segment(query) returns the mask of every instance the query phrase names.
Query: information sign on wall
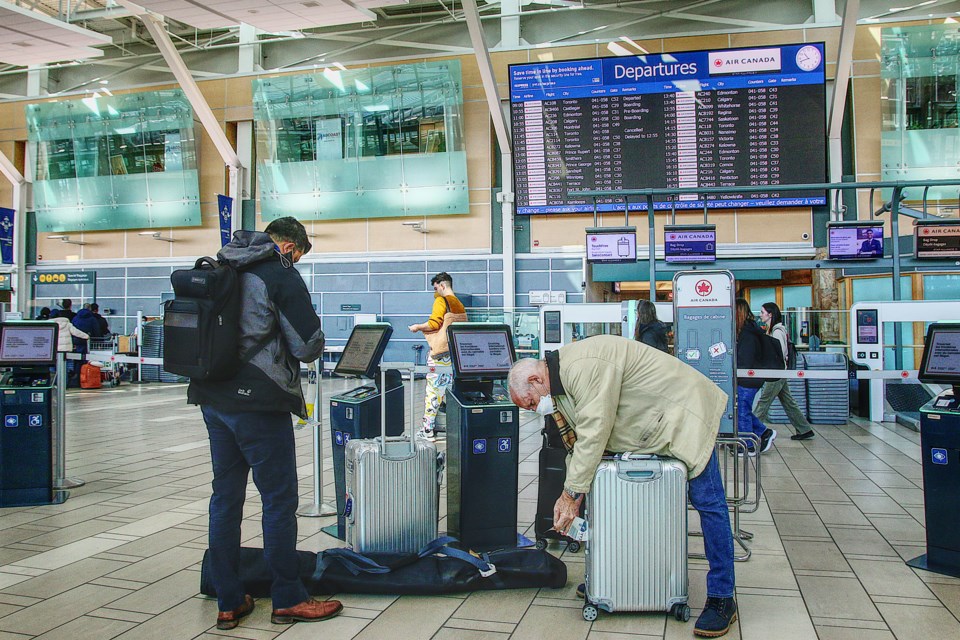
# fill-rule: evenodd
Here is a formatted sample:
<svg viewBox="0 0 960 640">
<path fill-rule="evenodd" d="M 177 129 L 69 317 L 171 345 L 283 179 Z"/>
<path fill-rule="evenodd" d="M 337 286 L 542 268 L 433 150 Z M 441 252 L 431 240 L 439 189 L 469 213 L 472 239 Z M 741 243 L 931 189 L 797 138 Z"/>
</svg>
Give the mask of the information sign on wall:
<svg viewBox="0 0 960 640">
<path fill-rule="evenodd" d="M 674 297 L 674 326 L 676 355 L 681 360 L 712 380 L 728 395 L 728 403 L 721 420 L 720 433 L 731 436 L 735 431 L 736 366 L 735 359 L 736 346 L 735 335 L 735 291 L 733 274 L 727 271 L 688 271 L 676 273 L 673 281 Z"/>
<path fill-rule="evenodd" d="M 53 285 L 60 284 L 95 284 L 96 272 L 80 271 L 61 271 L 59 272 L 51 272 L 33 273 L 31 277 L 31 282 L 36 285 L 40 285 L 49 284 Z"/>
</svg>

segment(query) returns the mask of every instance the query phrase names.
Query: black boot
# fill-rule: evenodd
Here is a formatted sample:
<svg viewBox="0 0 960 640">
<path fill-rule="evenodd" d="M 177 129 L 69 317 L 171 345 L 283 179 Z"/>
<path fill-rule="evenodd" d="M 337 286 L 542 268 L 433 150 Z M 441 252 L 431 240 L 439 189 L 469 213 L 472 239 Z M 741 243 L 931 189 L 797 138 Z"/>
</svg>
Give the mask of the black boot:
<svg viewBox="0 0 960 640">
<path fill-rule="evenodd" d="M 694 632 L 695 636 L 708 637 L 719 637 L 725 635 L 737 618 L 737 605 L 734 598 L 720 598 L 708 597 L 704 606 L 704 610 L 696 621 Z"/>
</svg>

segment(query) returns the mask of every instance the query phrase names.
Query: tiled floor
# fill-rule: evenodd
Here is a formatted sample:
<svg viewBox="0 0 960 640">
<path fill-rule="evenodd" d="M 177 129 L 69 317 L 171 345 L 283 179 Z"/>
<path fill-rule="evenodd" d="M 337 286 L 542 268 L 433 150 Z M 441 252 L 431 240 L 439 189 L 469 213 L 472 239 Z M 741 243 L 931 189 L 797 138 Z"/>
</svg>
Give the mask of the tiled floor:
<svg viewBox="0 0 960 640">
<path fill-rule="evenodd" d="M 583 554 L 562 554 L 570 572 L 566 589 L 529 590 L 437 597 L 336 596 L 345 602 L 345 612 L 337 619 L 312 625 L 275 626 L 269 622 L 270 601 L 259 601 L 256 611 L 231 633 L 215 630 L 216 602 L 198 595 L 199 563 L 206 544 L 206 511 L 211 477 L 205 431 L 198 408 L 186 405 L 183 385 L 151 385 L 69 393 L 68 474 L 87 480 L 63 505 L 0 510 L 0 640 L 32 638 L 78 640 L 163 640 L 232 638 L 297 640 L 306 638 L 477 639 L 533 638 L 610 640 L 692 637 L 692 627 L 661 615 L 603 615 L 593 623 L 584 622 L 573 590 L 583 575 Z M 843 427 L 822 426 L 815 440 L 797 443 L 782 435 L 763 464 L 764 499 L 755 513 L 745 515 L 741 527 L 754 533 L 752 559 L 736 565 L 740 621 L 729 637 L 747 640 L 859 640 L 960 638 L 960 580 L 909 569 L 903 561 L 924 552 L 923 503 L 918 435 L 895 426 L 856 421 Z M 535 510 L 539 426 L 533 413 L 522 413 L 520 525 L 528 534 Z M 300 519 L 300 549 L 319 551 L 339 542 L 319 531 L 331 518 Z M 309 428 L 297 432 L 302 496 L 309 501 L 313 484 Z M 243 528 L 245 545 L 260 546 L 259 500 L 251 486 Z M 705 563 L 690 561 L 690 601 L 696 616 L 704 598 Z M 351 381 L 325 380 L 326 395 L 352 387 Z M 333 498 L 330 458 L 324 463 L 325 496 Z"/>
</svg>

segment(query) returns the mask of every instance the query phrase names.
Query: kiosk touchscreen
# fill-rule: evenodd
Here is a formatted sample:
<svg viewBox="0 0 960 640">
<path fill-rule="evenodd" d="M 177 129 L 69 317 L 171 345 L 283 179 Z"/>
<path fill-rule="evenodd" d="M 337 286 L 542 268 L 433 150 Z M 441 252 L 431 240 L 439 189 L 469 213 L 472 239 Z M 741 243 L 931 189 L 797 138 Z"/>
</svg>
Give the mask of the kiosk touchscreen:
<svg viewBox="0 0 960 640">
<path fill-rule="evenodd" d="M 21 506 L 53 503 L 52 431 L 51 424 L 54 377 L 52 370 L 56 363 L 58 326 L 54 323 L 25 323 L 5 323 L 0 326 L 0 367 L 3 371 L 0 381 L 0 411 L 3 417 L 3 426 L 0 430 L 0 506 Z"/>
<path fill-rule="evenodd" d="M 448 532 L 472 549 L 483 550 L 515 547 L 517 543 L 517 505 L 519 425 L 519 410 L 510 400 L 506 387 L 506 379 L 515 360 L 513 338 L 508 325 L 457 323 L 449 327 L 448 334 L 453 372 L 453 384 L 447 395 L 447 512 Z"/>
<path fill-rule="evenodd" d="M 345 446 L 353 438 L 377 438 L 381 432 L 381 384 L 379 366 L 393 330 L 387 322 L 355 325 L 333 372 L 338 375 L 353 376 L 370 379 L 368 383 L 332 397 L 330 401 L 330 423 L 333 461 L 338 513 L 335 535 L 341 539 L 345 538 L 345 521 L 343 513 L 345 506 Z M 400 372 L 389 369 L 386 373 L 386 430 L 388 435 L 394 436 L 403 434 L 404 397 Z M 331 526 L 329 533 L 334 534 Z"/>
<path fill-rule="evenodd" d="M 960 323 L 932 323 L 928 329 L 918 376 L 921 382 L 946 385 L 950 387 L 920 408 L 921 449 L 927 548 L 927 553 L 909 561 L 908 565 L 960 578 L 960 536 L 956 535 L 960 527 L 960 472 Z"/>
</svg>

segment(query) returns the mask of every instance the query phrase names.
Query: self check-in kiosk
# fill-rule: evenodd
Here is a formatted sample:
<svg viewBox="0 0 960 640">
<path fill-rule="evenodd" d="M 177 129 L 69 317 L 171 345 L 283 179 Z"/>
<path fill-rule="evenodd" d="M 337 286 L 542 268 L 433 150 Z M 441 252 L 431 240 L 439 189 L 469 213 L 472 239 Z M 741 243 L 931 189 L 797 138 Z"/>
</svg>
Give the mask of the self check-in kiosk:
<svg viewBox="0 0 960 640">
<path fill-rule="evenodd" d="M 55 323 L 3 323 L 0 327 L 0 408 L 4 421 L 0 429 L 0 507 L 48 504 L 54 502 L 52 442 L 52 402 L 54 394 L 58 328 Z"/>
<path fill-rule="evenodd" d="M 381 377 L 379 373 L 379 365 L 392 333 L 392 326 L 386 323 L 355 324 L 333 373 L 372 379 L 370 383 L 332 397 L 330 401 L 330 423 L 337 509 L 337 538 L 345 538 L 345 520 L 343 515 L 345 504 L 345 446 L 351 439 L 379 437 L 381 433 Z M 400 372 L 392 368 L 386 371 L 386 401 L 387 435 L 393 436 L 402 435 L 404 422 L 404 397 Z"/>
<path fill-rule="evenodd" d="M 927 553 L 909 561 L 908 565 L 934 572 L 960 577 L 960 467 L 960 323 L 933 323 L 928 329 L 918 376 L 922 382 L 951 386 L 920 408 L 920 428 Z"/>
<path fill-rule="evenodd" d="M 515 547 L 517 543 L 517 501 L 519 473 L 519 408 L 510 401 L 505 380 L 516 357 L 510 329 L 507 325 L 458 323 L 448 329 L 454 383 L 447 394 L 447 531 L 471 549 L 480 550 Z"/>
</svg>

